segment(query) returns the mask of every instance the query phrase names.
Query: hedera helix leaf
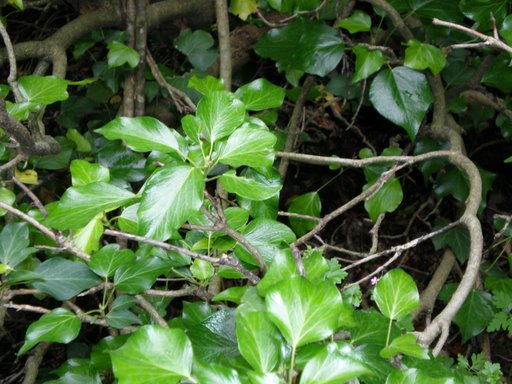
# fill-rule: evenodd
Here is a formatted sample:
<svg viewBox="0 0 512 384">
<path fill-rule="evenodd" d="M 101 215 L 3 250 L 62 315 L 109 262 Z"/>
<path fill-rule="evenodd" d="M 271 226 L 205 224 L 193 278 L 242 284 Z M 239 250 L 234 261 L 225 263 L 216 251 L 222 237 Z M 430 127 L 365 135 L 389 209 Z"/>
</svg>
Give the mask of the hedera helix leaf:
<svg viewBox="0 0 512 384">
<path fill-rule="evenodd" d="M 146 181 L 142 198 L 138 211 L 139 223 L 139 230 L 143 235 L 162 241 L 169 239 L 173 231 L 178 229 L 188 218 L 191 214 L 199 210 L 203 202 L 203 196 L 205 184 L 205 180 L 200 170 L 187 165 L 178 166 L 168 165 L 157 171 Z"/>
<path fill-rule="evenodd" d="M 14 203 L 16 199 L 16 195 L 9 189 L 4 187 L 0 187 L 0 200 L 1 202 L 10 206 Z M 0 209 L 0 216 L 6 215 L 7 211 L 3 209 Z"/>
<path fill-rule="evenodd" d="M 99 214 L 89 222 L 86 226 L 79 229 L 74 232 L 73 237 L 73 241 L 75 246 L 89 254 L 93 251 L 99 249 L 99 242 L 103 233 L 103 229 L 102 216 L 103 215 Z"/>
<path fill-rule="evenodd" d="M 67 88 L 68 84 L 66 80 L 52 76 L 40 76 L 30 75 L 28 76 L 21 76 L 18 80 L 19 89 L 22 96 L 26 102 L 32 105 L 35 104 L 41 104 L 48 105 L 60 101 L 66 100 L 69 96 L 67 92 Z"/>
<path fill-rule="evenodd" d="M 5 265 L 10 269 L 13 269 L 33 253 L 37 252 L 37 249 L 28 247 L 30 243 L 29 240 L 29 231 L 26 223 L 7 223 L 3 228 L 0 234 L 0 262 Z"/>
<path fill-rule="evenodd" d="M 422 347 L 417 343 L 416 338 L 413 334 L 405 334 L 393 339 L 389 346 L 382 349 L 380 353 L 380 356 L 385 359 L 388 359 L 400 353 L 420 359 L 429 359 L 428 350 Z"/>
<path fill-rule="evenodd" d="M 224 80 L 209 75 L 205 77 L 200 78 L 194 75 L 190 79 L 188 83 L 188 87 L 195 89 L 199 92 L 204 95 L 213 92 L 218 91 L 222 91 L 225 89 L 224 84 Z"/>
<path fill-rule="evenodd" d="M 351 16 L 343 19 L 334 26 L 343 28 L 347 30 L 352 34 L 359 32 L 366 32 L 370 31 L 371 27 L 371 19 L 369 15 L 364 12 L 360 10 L 356 10 Z"/>
<path fill-rule="evenodd" d="M 247 110 L 258 111 L 271 108 L 276 108 L 280 107 L 284 100 L 285 92 L 283 88 L 276 86 L 265 79 L 257 79 L 248 84 L 246 84 L 239 88 L 234 94 L 244 103 Z"/>
<path fill-rule="evenodd" d="M 193 358 L 192 345 L 183 331 L 179 329 L 170 329 L 154 325 L 147 325 L 140 328 L 131 335 L 124 345 L 110 353 L 114 375 L 118 379 L 120 384 L 161 383 L 176 383 L 183 378 L 192 378 L 191 373 Z"/>
<path fill-rule="evenodd" d="M 429 44 L 425 44 L 416 40 L 412 40 L 407 43 L 408 46 L 405 51 L 405 56 L 404 65 L 413 69 L 422 70 L 429 68 L 432 72 L 435 75 L 439 74 L 446 64 L 446 59 L 441 50 L 438 48 Z"/>
<path fill-rule="evenodd" d="M 293 276 L 270 289 L 265 298 L 268 315 L 272 321 L 279 329 L 287 341 L 291 344 L 293 348 L 324 339 L 330 336 L 338 326 L 338 319 L 342 302 L 341 295 L 335 285 L 329 282 L 319 283 L 314 285 L 302 276 Z"/>
<path fill-rule="evenodd" d="M 392 69 L 386 69 L 380 72 L 378 76 L 373 80 L 370 89 L 370 99 L 373 105 L 380 114 L 397 125 L 405 129 L 411 139 L 414 140 L 424 117 L 433 99 L 426 77 L 421 73 L 415 71 L 405 67 L 397 67 Z"/>
<path fill-rule="evenodd" d="M 181 52 L 186 55 L 192 65 L 196 68 L 202 71 L 205 71 L 214 63 L 218 56 L 217 50 L 213 49 L 214 41 L 210 33 L 202 30 L 196 30 L 193 32 L 185 28 L 174 41 L 176 48 Z"/>
<path fill-rule="evenodd" d="M 390 212 L 395 211 L 403 200 L 403 193 L 401 185 L 397 178 L 392 178 L 385 183 L 380 190 L 369 199 L 365 201 L 364 206 L 373 222 L 375 221 L 381 213 Z"/>
<path fill-rule="evenodd" d="M 87 162 L 86 160 L 76 159 L 71 162 L 70 167 L 71 174 L 72 178 L 72 186 L 81 186 L 89 184 L 95 182 L 110 182 L 110 173 L 108 168 L 104 167 L 99 164 Z"/>
<path fill-rule="evenodd" d="M 288 212 L 295 213 L 317 217 L 319 217 L 321 210 L 321 201 L 317 191 L 313 192 L 310 192 L 293 198 L 288 209 Z M 314 220 L 302 219 L 291 217 L 289 217 L 290 224 L 292 228 L 298 236 L 301 236 L 316 226 L 316 222 Z"/>
<path fill-rule="evenodd" d="M 122 265 L 129 265 L 134 261 L 135 257 L 134 253 L 129 249 L 120 249 L 119 244 L 108 244 L 92 255 L 88 265 L 97 275 L 104 277 L 112 277 L 117 269 Z"/>
<path fill-rule="evenodd" d="M 126 190 L 104 182 L 95 182 L 86 185 L 68 188 L 56 206 L 50 211 L 45 223 L 47 225 L 61 230 L 73 228 L 74 229 L 83 227 L 99 213 L 104 211 L 111 210 L 123 205 L 127 205 L 135 201 L 138 197 L 131 192 Z"/>
<path fill-rule="evenodd" d="M 17 354 L 20 355 L 28 351 L 40 342 L 45 341 L 63 343 L 68 343 L 75 339 L 78 335 L 81 327 L 81 322 L 79 318 L 67 309 L 61 308 L 57 308 L 44 315 L 38 320 L 32 323 L 28 328 L 25 337 L 25 342 Z"/>
<path fill-rule="evenodd" d="M 139 293 L 149 289 L 156 280 L 158 276 L 165 273 L 171 269 L 171 261 L 162 259 L 158 257 L 147 257 L 135 261 L 129 264 L 123 264 L 117 269 L 114 275 L 114 283 L 117 289 L 129 293 Z"/>
<path fill-rule="evenodd" d="M 259 5 L 259 0 L 234 0 L 230 2 L 230 6 L 229 8 L 230 12 L 238 16 L 241 20 L 246 20 L 248 16 L 252 13 L 256 11 Z"/>
<path fill-rule="evenodd" d="M 108 67 L 111 68 L 119 67 L 127 63 L 131 68 L 135 68 L 139 64 L 140 56 L 138 52 L 134 49 L 129 47 L 122 43 L 117 41 L 113 41 L 107 45 L 109 51 L 107 55 Z"/>
<path fill-rule="evenodd" d="M 160 151 L 166 153 L 177 153 L 183 158 L 186 153 L 186 145 L 184 139 L 176 131 L 169 129 L 165 124 L 154 118 L 147 115 L 142 117 L 120 117 L 115 119 L 96 131 L 110 140 L 123 140 L 129 147 L 135 151 L 141 152 Z"/>
<path fill-rule="evenodd" d="M 354 83 L 367 78 L 371 75 L 379 70 L 385 62 L 384 56 L 381 50 L 369 50 L 366 46 L 358 45 L 352 49 L 356 57 L 355 72 L 352 81 Z"/>
<path fill-rule="evenodd" d="M 410 312 L 419 306 L 419 294 L 415 283 L 411 276 L 401 269 L 393 269 L 380 278 L 374 289 L 373 298 L 383 315 L 392 320 L 396 320 L 401 317 Z"/>
<path fill-rule="evenodd" d="M 249 199 L 259 201 L 266 200 L 277 194 L 281 190 L 282 186 L 279 179 L 273 177 L 269 179 L 262 175 L 254 171 L 246 171 L 243 175 L 237 176 L 235 171 L 231 170 L 223 174 L 220 179 L 220 183 L 228 192 L 237 194 L 239 196 Z"/>
</svg>

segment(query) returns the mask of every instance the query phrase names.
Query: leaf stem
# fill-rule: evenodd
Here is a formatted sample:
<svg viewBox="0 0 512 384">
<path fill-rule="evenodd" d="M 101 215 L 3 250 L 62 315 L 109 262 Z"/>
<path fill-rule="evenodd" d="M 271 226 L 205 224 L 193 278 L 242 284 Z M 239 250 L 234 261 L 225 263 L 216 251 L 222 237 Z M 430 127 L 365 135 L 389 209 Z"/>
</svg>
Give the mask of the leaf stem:
<svg viewBox="0 0 512 384">
<path fill-rule="evenodd" d="M 294 345 L 293 344 L 292 349 L 290 362 L 290 366 L 288 374 L 288 384 L 293 384 L 294 372 L 295 357 L 296 351 L 296 346 Z"/>
<path fill-rule="evenodd" d="M 387 334 L 386 343 L 386 347 L 390 346 L 389 345 L 390 336 L 392 324 L 392 320 L 390 317 L 389 321 Z"/>
</svg>

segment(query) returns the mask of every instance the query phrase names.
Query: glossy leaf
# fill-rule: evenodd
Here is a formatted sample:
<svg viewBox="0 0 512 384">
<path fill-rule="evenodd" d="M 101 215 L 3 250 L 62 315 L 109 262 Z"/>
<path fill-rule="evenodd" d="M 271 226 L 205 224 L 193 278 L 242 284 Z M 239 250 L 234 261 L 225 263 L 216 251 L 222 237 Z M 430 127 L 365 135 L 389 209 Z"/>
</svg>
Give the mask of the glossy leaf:
<svg viewBox="0 0 512 384">
<path fill-rule="evenodd" d="M 199 30 L 191 31 L 185 28 L 174 41 L 176 48 L 181 52 L 186 55 L 192 66 L 200 70 L 205 71 L 214 63 L 218 55 L 216 50 L 212 48 L 214 44 L 214 41 L 212 37 L 207 31 Z"/>
<path fill-rule="evenodd" d="M 127 293 L 139 293 L 149 289 L 160 275 L 170 270 L 171 266 L 170 261 L 154 257 L 146 257 L 148 258 L 141 259 L 129 264 L 123 264 L 115 271 L 114 278 L 114 283 L 116 288 Z"/>
<path fill-rule="evenodd" d="M 357 359 L 353 357 L 354 353 L 341 353 L 337 344 L 331 343 L 323 347 L 312 359 L 307 362 L 301 375 L 300 384 L 334 384 L 346 382 L 362 375 L 371 373 L 371 371 L 367 366 Z"/>
<path fill-rule="evenodd" d="M 66 134 L 66 138 L 67 138 L 74 143 L 76 147 L 76 151 L 81 152 L 90 152 L 92 149 L 91 143 L 76 129 L 68 129 L 68 130 Z"/>
<path fill-rule="evenodd" d="M 186 165 L 180 166 L 169 165 L 162 168 L 156 172 L 147 180 L 138 211 L 139 223 L 139 231 L 144 235 L 159 240 L 166 240 L 170 238 L 173 231 L 178 229 L 188 218 L 191 214 L 199 210 L 202 204 L 205 184 L 204 177 L 198 169 Z"/>
<path fill-rule="evenodd" d="M 468 340 L 484 331 L 494 316 L 494 311 L 491 302 L 490 294 L 479 290 L 472 290 L 466 299 L 454 318 L 454 322 L 460 329 L 462 336 L 462 342 L 464 343 Z"/>
<path fill-rule="evenodd" d="M 258 201 L 266 200 L 277 194 L 281 190 L 282 186 L 279 179 L 274 178 L 270 179 L 265 178 L 264 176 L 255 172 L 245 173 L 245 175 L 237 176 L 235 171 L 231 170 L 223 174 L 220 179 L 220 183 L 228 192 L 233 193 L 245 198 Z"/>
<path fill-rule="evenodd" d="M 424 117 L 433 99 L 426 77 L 422 74 L 405 67 L 396 67 L 391 70 L 387 69 L 383 70 L 372 82 L 370 89 L 370 99 L 373 105 L 380 114 L 397 125 L 405 129 L 411 139 L 415 138 Z"/>
<path fill-rule="evenodd" d="M 336 27 L 340 27 L 346 29 L 352 34 L 359 32 L 366 32 L 370 31 L 371 27 L 371 19 L 369 15 L 364 12 L 360 10 L 356 10 L 352 15 L 342 20 L 336 24 Z"/>
<path fill-rule="evenodd" d="M 234 0 L 230 2 L 230 6 L 229 8 L 230 12 L 234 14 L 243 20 L 246 20 L 249 15 L 256 11 L 259 5 L 259 0 Z"/>
<path fill-rule="evenodd" d="M 198 383 L 205 384 L 241 384 L 238 373 L 236 370 L 225 365 L 218 364 L 214 363 L 201 363 L 196 360 L 193 366 L 193 374 L 196 378 Z"/>
<path fill-rule="evenodd" d="M 99 214 L 89 222 L 86 226 L 76 230 L 73 235 L 73 242 L 76 247 L 80 249 L 89 254 L 93 251 L 99 250 L 99 242 L 103 234 L 103 229 L 102 216 L 103 215 Z"/>
<path fill-rule="evenodd" d="M 113 371 L 120 384 L 161 383 L 176 383 L 183 378 L 190 378 L 191 374 L 193 353 L 191 344 L 184 332 L 179 329 L 170 329 L 154 325 L 148 325 L 140 328 L 130 336 L 126 343 L 118 349 L 111 352 Z"/>
<path fill-rule="evenodd" d="M 0 189 L 0 201 L 5 204 L 12 206 L 16 199 L 16 195 L 10 190 L 6 188 L 2 187 Z M 7 211 L 3 209 L 0 209 L 0 216 L 1 216 L 5 215 Z"/>
<path fill-rule="evenodd" d="M 267 130 L 263 129 L 248 128 L 244 127 L 236 130 L 228 139 L 226 143 L 222 146 L 218 155 L 218 161 L 223 164 L 229 165 L 236 168 L 244 165 L 257 168 L 258 167 L 266 168 L 271 166 L 274 160 L 275 153 L 273 148 L 276 142 L 276 138 L 274 134 Z"/>
<path fill-rule="evenodd" d="M 117 269 L 122 265 L 129 265 L 134 261 L 135 257 L 134 253 L 129 249 L 120 249 L 119 244 L 108 244 L 92 255 L 88 265 L 97 275 L 104 277 L 112 277 Z"/>
<path fill-rule="evenodd" d="M 215 270 L 213 266 L 210 262 L 198 259 L 195 259 L 193 263 L 190 268 L 190 270 L 194 277 L 201 281 L 208 280 L 214 276 Z"/>
<path fill-rule="evenodd" d="M 352 82 L 355 83 L 359 81 L 367 78 L 371 75 L 379 70 L 385 62 L 384 56 L 381 50 L 369 50 L 366 46 L 358 45 L 353 48 L 353 52 L 356 57 L 355 70 Z"/>
<path fill-rule="evenodd" d="M 380 278 L 375 287 L 373 294 L 373 298 L 382 313 L 389 319 L 396 320 L 410 312 L 419 306 L 419 294 L 415 283 L 411 276 L 401 269 L 393 269 Z"/>
<path fill-rule="evenodd" d="M 507 15 L 503 21 L 503 22 L 499 31 L 500 36 L 506 41 L 508 45 L 512 44 L 512 15 Z"/>
<path fill-rule="evenodd" d="M 365 201 L 364 206 L 373 222 L 375 221 L 381 213 L 391 212 L 395 211 L 403 200 L 403 193 L 401 185 L 397 178 L 392 178 L 385 183 L 380 190 L 369 199 Z"/>
<path fill-rule="evenodd" d="M 459 4 L 459 8 L 465 16 L 481 24 L 483 28 L 489 28 L 491 25 L 491 14 L 499 25 L 503 20 L 507 14 L 508 0 L 488 0 L 484 1 L 478 0 L 461 0 Z"/>
<path fill-rule="evenodd" d="M 381 350 L 380 355 L 382 358 L 387 359 L 391 358 L 400 353 L 406 355 L 414 357 L 420 359 L 429 359 L 428 350 L 422 347 L 417 343 L 416 338 L 413 334 L 405 334 L 393 339 L 389 345 Z"/>
<path fill-rule="evenodd" d="M 217 91 L 222 91 L 225 89 L 224 84 L 224 80 L 216 78 L 212 76 L 208 75 L 208 76 L 200 78 L 196 76 L 191 77 L 188 83 L 188 87 L 195 89 L 203 95 Z"/>
<path fill-rule="evenodd" d="M 262 57 L 270 58 L 276 61 L 279 68 L 289 75 L 296 71 L 300 76 L 304 72 L 321 76 L 325 76 L 337 66 L 345 52 L 342 41 L 337 34 L 336 30 L 321 22 L 302 18 L 296 18 L 285 27 L 271 29 L 255 46 L 256 53 Z M 298 81 L 295 77 L 295 86 Z"/>
<path fill-rule="evenodd" d="M 137 197 L 132 193 L 126 190 L 104 182 L 95 182 L 86 185 L 68 188 L 54 209 L 50 211 L 45 224 L 58 229 L 80 228 L 84 226 L 98 214 L 104 211 L 111 210 L 134 201 Z"/>
<path fill-rule="evenodd" d="M 291 200 L 288 212 L 306 215 L 316 217 L 320 217 L 321 207 L 321 201 L 317 192 L 309 192 L 295 197 Z M 289 217 L 290 224 L 295 233 L 300 237 L 316 226 L 317 222 L 313 220 L 295 218 L 293 217 Z"/>
<path fill-rule="evenodd" d="M 14 269 L 32 254 L 38 251 L 37 249 L 28 247 L 30 243 L 29 240 L 29 231 L 26 223 L 8 223 L 4 225 L 0 234 L 0 262 L 5 265 L 10 269 Z"/>
<path fill-rule="evenodd" d="M 27 76 L 21 76 L 18 80 L 19 89 L 22 96 L 28 103 L 35 104 L 42 104 L 46 105 L 65 100 L 69 97 L 67 90 L 67 81 L 63 79 L 52 76 L 38 76 L 31 75 Z"/>
<path fill-rule="evenodd" d="M 28 327 L 25 337 L 25 341 L 18 353 L 18 356 L 26 352 L 40 342 L 46 341 L 51 342 L 63 343 L 67 344 L 77 337 L 81 327 L 81 321 L 77 316 L 68 310 L 63 308 L 57 308 L 42 316 Z"/>
<path fill-rule="evenodd" d="M 90 288 L 100 283 L 101 279 L 90 270 L 86 265 L 81 262 L 75 262 L 64 259 L 60 257 L 54 257 L 47 260 L 38 266 L 35 271 L 42 277 L 42 281 L 37 281 L 33 283 L 34 287 L 50 295 L 59 301 L 68 300 L 75 296 L 81 292 Z"/>
<path fill-rule="evenodd" d="M 175 152 L 183 156 L 182 150 L 185 145 L 184 140 L 177 132 L 173 131 L 160 121 L 150 116 L 144 116 L 140 117 L 118 117 L 96 131 L 110 140 L 122 139 L 132 150 L 140 152 L 159 151 L 166 153 Z"/>
<path fill-rule="evenodd" d="M 71 162 L 70 167 L 71 174 L 72 180 L 72 185 L 76 187 L 86 185 L 95 182 L 110 182 L 110 173 L 108 168 L 104 167 L 99 164 L 87 162 L 86 160 L 76 159 Z"/>
<path fill-rule="evenodd" d="M 196 116 L 204 125 L 206 130 L 205 135 L 210 142 L 214 142 L 234 132 L 243 122 L 245 118 L 245 108 L 242 102 L 229 93 L 222 91 L 217 91 L 205 95 L 200 101 L 197 106 Z"/>
<path fill-rule="evenodd" d="M 284 101 L 285 93 L 284 89 L 273 84 L 263 78 L 261 78 L 244 85 L 237 90 L 235 94 L 244 104 L 247 110 L 256 111 L 272 108 L 279 108 Z"/>
<path fill-rule="evenodd" d="M 249 363 L 255 371 L 263 373 L 272 371 L 279 361 L 279 334 L 277 329 L 272 323 L 264 312 L 248 310 L 246 304 L 237 308 L 236 325 L 236 332 L 239 349 L 242 355 Z"/>
<path fill-rule="evenodd" d="M 122 43 L 117 41 L 112 41 L 114 42 L 109 43 L 107 47 L 109 51 L 107 55 L 108 67 L 111 68 L 119 67 L 127 63 L 131 68 L 135 68 L 139 64 L 140 56 L 138 52 L 134 49 L 129 47 Z"/>
<path fill-rule="evenodd" d="M 433 245 L 436 250 L 439 250 L 446 246 L 450 247 L 450 248 L 460 263 L 466 262 L 469 257 L 470 247 L 470 237 L 467 228 L 463 226 L 458 226 L 458 227 L 451 229 L 432 238 Z M 441 218 L 436 222 L 434 229 L 438 229 L 448 224 L 449 220 Z"/>
<path fill-rule="evenodd" d="M 418 70 L 423 70 L 429 68 L 432 72 L 435 75 L 439 74 L 446 64 L 446 59 L 441 50 L 438 48 L 429 44 L 422 43 L 416 40 L 412 40 L 407 43 L 408 46 L 405 51 L 405 56 L 404 65 L 410 68 Z"/>
<path fill-rule="evenodd" d="M 322 340 L 330 336 L 337 327 L 342 299 L 337 287 L 329 282 L 314 285 L 302 276 L 293 276 L 277 285 L 266 294 L 265 299 L 268 314 L 273 323 L 277 326 L 288 342 L 295 347 Z"/>
</svg>

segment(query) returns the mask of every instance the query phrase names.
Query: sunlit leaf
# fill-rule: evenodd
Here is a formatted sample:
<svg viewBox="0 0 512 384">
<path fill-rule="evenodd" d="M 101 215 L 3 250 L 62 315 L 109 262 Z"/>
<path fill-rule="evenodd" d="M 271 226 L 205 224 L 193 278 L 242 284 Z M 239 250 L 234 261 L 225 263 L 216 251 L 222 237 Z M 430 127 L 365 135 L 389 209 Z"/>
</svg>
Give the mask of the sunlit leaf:
<svg viewBox="0 0 512 384">
<path fill-rule="evenodd" d="M 389 319 L 395 320 L 410 312 L 419 306 L 419 294 L 415 283 L 411 276 L 401 269 L 393 269 L 380 278 L 375 287 L 373 294 L 373 298 L 382 313 Z"/>
</svg>

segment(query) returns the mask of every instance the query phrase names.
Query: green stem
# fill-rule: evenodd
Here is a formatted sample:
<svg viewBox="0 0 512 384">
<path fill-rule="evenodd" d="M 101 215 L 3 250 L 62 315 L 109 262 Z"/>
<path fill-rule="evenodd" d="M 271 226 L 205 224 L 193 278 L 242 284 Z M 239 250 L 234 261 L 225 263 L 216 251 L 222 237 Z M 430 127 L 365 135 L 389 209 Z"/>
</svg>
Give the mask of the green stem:
<svg viewBox="0 0 512 384">
<path fill-rule="evenodd" d="M 293 384 L 294 371 L 295 357 L 296 351 L 296 347 L 295 344 L 292 348 L 291 356 L 290 365 L 288 376 L 288 384 Z"/>
<path fill-rule="evenodd" d="M 389 319 L 388 329 L 386 343 L 386 347 L 388 347 L 389 346 L 390 336 L 392 324 L 392 319 Z"/>
<path fill-rule="evenodd" d="M 344 171 L 342 168 L 338 173 L 317 189 L 316 192 L 318 193 L 324 188 L 341 175 Z"/>
</svg>

